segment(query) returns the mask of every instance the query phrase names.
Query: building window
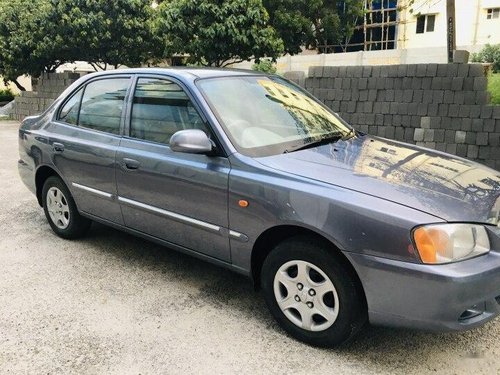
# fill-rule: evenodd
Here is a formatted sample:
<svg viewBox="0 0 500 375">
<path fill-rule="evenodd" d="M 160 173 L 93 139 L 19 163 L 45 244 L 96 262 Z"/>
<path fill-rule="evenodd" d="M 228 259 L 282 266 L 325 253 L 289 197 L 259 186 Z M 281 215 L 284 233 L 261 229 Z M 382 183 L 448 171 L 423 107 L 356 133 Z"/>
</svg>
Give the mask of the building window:
<svg viewBox="0 0 500 375">
<path fill-rule="evenodd" d="M 487 19 L 498 19 L 500 15 L 500 8 L 489 8 L 491 9 L 487 9 Z"/>
<path fill-rule="evenodd" d="M 435 15 L 422 15 L 417 17 L 416 31 L 417 35 L 425 32 L 432 32 L 434 31 L 435 21 Z"/>
</svg>

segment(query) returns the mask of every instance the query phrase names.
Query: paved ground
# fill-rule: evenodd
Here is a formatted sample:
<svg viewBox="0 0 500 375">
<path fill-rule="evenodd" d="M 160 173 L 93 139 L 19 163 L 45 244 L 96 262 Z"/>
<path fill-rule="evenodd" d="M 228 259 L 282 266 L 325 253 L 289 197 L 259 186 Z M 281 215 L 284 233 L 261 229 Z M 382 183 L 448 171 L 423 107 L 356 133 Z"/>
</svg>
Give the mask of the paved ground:
<svg viewBox="0 0 500 375">
<path fill-rule="evenodd" d="M 61 240 L 52 233 L 34 198 L 22 184 L 17 176 L 17 123 L 2 122 L 0 126 L 0 357 L 0 374 L 83 373 L 147 374 L 166 373 L 306 373 L 370 374 L 380 373 L 409 374 L 433 373 L 444 374 L 500 374 L 500 318 L 472 332 L 441 335 L 370 327 L 353 343 L 339 350 L 322 350 L 306 346 L 287 337 L 274 322 L 267 311 L 261 295 L 255 292 L 245 278 L 202 262 L 100 225 L 94 225 L 87 238 L 73 242 Z"/>
</svg>

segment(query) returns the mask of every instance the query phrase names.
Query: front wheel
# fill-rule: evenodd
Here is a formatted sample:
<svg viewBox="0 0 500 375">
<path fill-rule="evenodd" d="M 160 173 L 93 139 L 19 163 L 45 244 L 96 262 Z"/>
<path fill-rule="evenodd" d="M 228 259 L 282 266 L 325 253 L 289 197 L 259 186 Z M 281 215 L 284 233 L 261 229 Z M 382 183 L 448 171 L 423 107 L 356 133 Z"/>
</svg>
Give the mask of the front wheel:
<svg viewBox="0 0 500 375">
<path fill-rule="evenodd" d="M 62 180 L 58 177 L 52 176 L 45 181 L 42 192 L 42 203 L 46 217 L 53 231 L 59 236 L 66 239 L 75 239 L 84 235 L 88 230 L 92 222 L 79 214 L 74 201 L 68 189 Z"/>
<path fill-rule="evenodd" d="M 292 336 L 311 345 L 326 347 L 336 346 L 346 341 L 360 329 L 366 320 L 366 311 L 363 294 L 353 274 L 332 254 L 332 250 L 308 237 L 298 237 L 286 240 L 274 248 L 264 262 L 261 275 L 261 281 L 265 299 L 271 312 L 282 328 Z"/>
</svg>

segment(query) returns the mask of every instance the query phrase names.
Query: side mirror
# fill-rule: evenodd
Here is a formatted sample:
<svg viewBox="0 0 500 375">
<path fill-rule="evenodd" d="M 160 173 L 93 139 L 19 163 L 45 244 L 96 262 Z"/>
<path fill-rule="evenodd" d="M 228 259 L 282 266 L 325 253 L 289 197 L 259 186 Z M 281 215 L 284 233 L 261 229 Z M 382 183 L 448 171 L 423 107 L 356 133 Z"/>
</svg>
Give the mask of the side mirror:
<svg viewBox="0 0 500 375">
<path fill-rule="evenodd" d="M 203 154 L 211 152 L 213 148 L 213 143 L 202 130 L 196 129 L 188 129 L 184 130 L 178 131 L 171 136 L 169 144 L 172 151 L 179 152 L 199 154 Z"/>
</svg>

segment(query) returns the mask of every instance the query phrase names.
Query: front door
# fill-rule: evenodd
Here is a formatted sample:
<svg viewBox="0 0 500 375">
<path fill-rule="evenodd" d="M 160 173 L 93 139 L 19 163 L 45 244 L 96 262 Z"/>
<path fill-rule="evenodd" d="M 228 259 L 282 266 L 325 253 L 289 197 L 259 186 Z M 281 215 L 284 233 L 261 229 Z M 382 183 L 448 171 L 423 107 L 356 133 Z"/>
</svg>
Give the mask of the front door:
<svg viewBox="0 0 500 375">
<path fill-rule="evenodd" d="M 211 134 L 186 92 L 176 83 L 167 79 L 153 78 L 139 78 L 136 85 L 130 116 L 130 124 L 129 137 L 123 137 L 117 153 L 117 188 L 125 225 L 133 229 L 201 253 L 226 261 L 230 260 L 228 233 L 227 200 L 228 175 L 230 168 L 227 158 L 220 156 L 212 156 L 174 152 L 169 148 L 169 139 L 178 130 L 197 128 Z"/>
</svg>

